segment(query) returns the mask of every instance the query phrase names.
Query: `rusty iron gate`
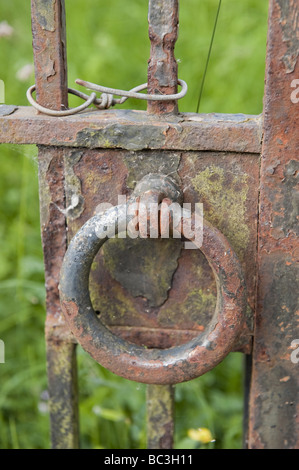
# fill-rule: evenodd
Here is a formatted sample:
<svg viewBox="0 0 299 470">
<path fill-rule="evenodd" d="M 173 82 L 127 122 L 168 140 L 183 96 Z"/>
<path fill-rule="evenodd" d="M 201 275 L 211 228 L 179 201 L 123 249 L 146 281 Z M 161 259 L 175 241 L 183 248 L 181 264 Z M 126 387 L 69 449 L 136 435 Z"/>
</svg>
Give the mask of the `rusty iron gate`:
<svg viewBox="0 0 299 470">
<path fill-rule="evenodd" d="M 117 101 L 107 91 L 98 100 L 92 93 L 83 107 L 93 102 L 101 109 L 89 108 L 76 114 L 68 113 L 68 97 L 65 17 L 64 0 L 31 0 L 36 101 L 44 108 L 0 106 L 0 142 L 38 145 L 41 224 L 45 266 L 47 317 L 46 334 L 52 444 L 53 448 L 78 448 L 79 442 L 75 345 L 80 344 L 99 363 L 120 376 L 148 384 L 148 449 L 171 449 L 173 442 L 173 416 L 174 384 L 198 377 L 214 367 L 231 351 L 241 351 L 247 358 L 247 381 L 244 443 L 246 448 L 299 448 L 299 430 L 298 361 L 292 359 L 294 340 L 299 338 L 296 279 L 299 250 L 296 240 L 298 205 L 296 187 L 299 126 L 297 94 L 292 93 L 299 83 L 298 48 L 298 26 L 299 8 L 297 0 L 270 0 L 264 105 L 263 116 L 178 113 L 178 84 L 185 85 L 178 79 L 174 48 L 177 37 L 178 0 L 149 1 L 149 32 L 151 52 L 148 68 L 148 93 L 156 96 L 148 102 L 147 111 L 105 109 Z M 174 225 L 174 212 L 167 210 L 174 204 L 203 202 L 203 224 L 196 225 L 195 211 L 183 211 Z M 121 237 L 121 229 L 131 223 L 140 237 Z M 160 211 L 150 219 L 148 211 L 152 203 L 159 204 Z M 174 226 L 169 238 L 162 236 L 169 220 Z M 197 249 L 181 249 L 189 239 Z M 119 238 L 108 237 L 116 224 Z M 102 202 L 110 203 L 110 208 L 101 212 Z M 166 102 L 160 97 L 171 94 Z M 119 194 L 125 197 L 119 205 Z"/>
</svg>

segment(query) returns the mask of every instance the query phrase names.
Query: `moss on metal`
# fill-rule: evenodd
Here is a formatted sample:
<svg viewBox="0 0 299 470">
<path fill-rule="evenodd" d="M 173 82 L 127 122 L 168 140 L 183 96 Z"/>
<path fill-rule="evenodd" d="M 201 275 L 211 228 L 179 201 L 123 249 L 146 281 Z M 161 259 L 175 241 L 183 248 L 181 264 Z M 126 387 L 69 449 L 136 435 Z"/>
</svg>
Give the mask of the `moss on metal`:
<svg viewBox="0 0 299 470">
<path fill-rule="evenodd" d="M 204 209 L 204 216 L 213 224 L 220 229 L 225 236 L 230 240 L 238 256 L 243 259 L 248 242 L 249 244 L 250 230 L 245 219 L 247 195 L 249 190 L 248 183 L 248 174 L 237 172 L 233 173 L 214 164 L 212 164 L 198 174 L 191 180 L 194 188 L 197 192 L 201 201 L 205 200 Z"/>
<path fill-rule="evenodd" d="M 174 386 L 168 385 L 147 385 L 147 449 L 171 449 L 173 444 L 174 422 Z"/>
<path fill-rule="evenodd" d="M 136 311 L 136 307 L 133 299 L 126 295 L 123 289 L 112 285 L 108 292 L 104 290 L 100 290 L 99 287 L 98 281 L 91 276 L 89 286 L 90 297 L 96 311 L 100 315 L 101 319 L 106 324 L 126 325 L 131 322 L 132 325 L 136 324 L 136 320 L 140 325 L 140 317 Z M 113 303 L 111 302 L 111 298 L 113 298 Z"/>
<path fill-rule="evenodd" d="M 216 305 L 216 300 L 217 298 L 214 292 L 209 292 L 200 288 L 192 289 L 188 294 L 183 303 L 172 304 L 171 307 L 161 309 L 159 316 L 159 322 L 165 326 L 171 326 L 177 324 L 179 320 L 183 327 L 184 320 L 197 329 L 204 330 L 213 315 Z"/>
<path fill-rule="evenodd" d="M 51 418 L 51 424 L 52 446 L 57 449 L 69 449 L 78 448 L 79 444 L 78 404 L 77 375 L 77 368 L 75 352 L 76 346 L 72 343 L 61 341 L 53 341 L 49 340 L 47 343 L 47 356 L 50 398 L 49 402 Z"/>
</svg>

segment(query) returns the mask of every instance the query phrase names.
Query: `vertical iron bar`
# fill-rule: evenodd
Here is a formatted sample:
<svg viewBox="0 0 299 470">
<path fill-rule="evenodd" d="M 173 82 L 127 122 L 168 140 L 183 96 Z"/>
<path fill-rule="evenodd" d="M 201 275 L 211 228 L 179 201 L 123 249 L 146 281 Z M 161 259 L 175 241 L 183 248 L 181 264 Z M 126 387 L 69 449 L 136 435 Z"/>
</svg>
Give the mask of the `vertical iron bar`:
<svg viewBox="0 0 299 470">
<path fill-rule="evenodd" d="M 249 409 L 250 387 L 251 383 L 252 365 L 252 354 L 244 354 L 243 365 L 244 374 L 243 381 L 243 391 L 244 395 L 243 410 L 243 448 L 248 450 L 248 431 Z"/>
<path fill-rule="evenodd" d="M 40 196 L 41 226 L 45 268 L 46 298 L 47 313 L 46 328 L 48 383 L 50 398 L 50 413 L 52 448 L 78 448 L 78 422 L 77 379 L 75 345 L 63 324 L 63 320 L 60 306 L 58 285 L 60 269 L 67 243 L 66 234 L 66 220 L 64 214 L 57 208 L 64 208 L 65 204 L 64 175 L 64 148 L 39 147 L 39 174 Z M 58 110 L 67 108 L 68 102 L 66 47 L 65 0 L 31 0 L 31 13 L 37 101 L 41 105 L 51 109 Z"/>
<path fill-rule="evenodd" d="M 50 109 L 58 110 L 67 108 L 68 102 L 67 73 L 66 56 L 66 38 L 65 15 L 65 4 L 64 0 L 50 0 L 46 1 L 40 0 L 31 0 L 31 15 L 34 57 L 36 84 L 36 90 L 37 100 L 39 104 Z"/>
<path fill-rule="evenodd" d="M 172 94 L 177 93 L 178 67 L 174 54 L 174 49 L 178 34 L 178 22 L 179 0 L 149 0 L 149 11 L 148 15 L 149 29 L 149 36 L 151 44 L 150 55 L 148 66 L 148 92 L 152 94 Z M 147 109 L 149 113 L 155 114 L 178 113 L 177 101 L 162 102 L 156 101 L 149 101 Z"/>
<path fill-rule="evenodd" d="M 48 383 L 50 400 L 51 422 L 51 434 L 52 448 L 57 449 L 75 449 L 79 447 L 78 410 L 77 376 L 76 345 L 70 342 L 53 338 L 49 338 L 47 342 Z"/>
<path fill-rule="evenodd" d="M 149 10 L 148 14 L 149 32 L 149 36 L 151 44 L 150 53 L 150 58 L 148 64 L 148 93 L 153 94 L 172 94 L 177 93 L 178 69 L 176 60 L 174 54 L 174 49 L 178 34 L 178 24 L 179 0 L 165 0 L 161 1 L 153 0 L 149 0 Z M 148 449 L 171 449 L 173 445 L 174 423 L 174 386 L 162 385 L 147 385 L 147 421 Z M 176 114 L 178 111 L 177 101 L 173 101 L 165 102 L 149 101 L 147 107 L 149 113 L 158 115 L 168 113 Z"/>
<path fill-rule="evenodd" d="M 147 385 L 147 449 L 172 449 L 173 444 L 174 426 L 174 421 L 173 417 L 174 413 L 174 386 L 170 385 Z"/>
<path fill-rule="evenodd" d="M 264 134 L 261 163 L 260 188 L 260 204 L 258 244 L 258 274 L 257 311 L 255 325 L 249 416 L 249 448 L 274 449 L 299 449 L 299 379 L 297 358 L 293 354 L 294 340 L 299 338 L 298 311 L 298 264 L 299 248 L 297 235 L 298 229 L 296 198 L 296 187 L 299 167 L 298 162 L 299 118 L 296 85 L 299 74 L 298 45 L 298 29 L 299 9 L 298 0 L 270 0 L 265 92 L 264 101 Z"/>
<path fill-rule="evenodd" d="M 63 316 L 61 311 L 58 286 L 61 266 L 66 249 L 66 221 L 63 213 L 57 209 L 65 206 L 64 173 L 64 148 L 51 148 L 40 146 L 39 151 L 39 174 L 40 196 L 41 228 L 45 268 L 46 302 L 47 313 L 45 331 L 46 336 L 47 352 L 48 383 L 50 399 L 51 439 L 53 448 L 77 448 L 79 440 L 78 423 L 77 378 L 75 352 L 75 345 L 69 332 L 65 325 Z"/>
</svg>

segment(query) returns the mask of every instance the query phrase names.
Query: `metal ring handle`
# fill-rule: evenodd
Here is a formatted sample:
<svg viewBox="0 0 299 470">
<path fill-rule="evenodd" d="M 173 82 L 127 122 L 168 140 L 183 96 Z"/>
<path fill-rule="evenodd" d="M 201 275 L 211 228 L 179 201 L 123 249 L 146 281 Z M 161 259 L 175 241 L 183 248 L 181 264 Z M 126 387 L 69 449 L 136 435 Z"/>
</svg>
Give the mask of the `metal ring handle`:
<svg viewBox="0 0 299 470">
<path fill-rule="evenodd" d="M 203 234 L 203 244 L 199 249 L 203 252 L 213 271 L 217 287 L 217 304 L 213 318 L 206 331 L 185 344 L 167 349 L 148 349 L 123 340 L 115 335 L 102 323 L 93 310 L 89 294 L 89 274 L 94 257 L 108 238 L 118 231 L 118 226 L 122 227 L 133 219 L 128 213 L 128 203 L 110 209 L 104 213 L 94 216 L 85 223 L 72 240 L 65 256 L 61 272 L 60 287 L 60 294 L 62 309 L 70 329 L 81 346 L 100 364 L 116 374 L 134 381 L 157 384 L 173 384 L 193 379 L 211 370 L 231 351 L 243 327 L 246 302 L 245 285 L 241 267 L 237 257 L 225 237 L 215 227 L 204 221 Z M 105 238 L 99 238 L 99 233 L 106 234 Z M 181 232 L 184 236 L 185 227 L 183 223 Z M 194 214 L 191 221 L 194 223 Z"/>
</svg>

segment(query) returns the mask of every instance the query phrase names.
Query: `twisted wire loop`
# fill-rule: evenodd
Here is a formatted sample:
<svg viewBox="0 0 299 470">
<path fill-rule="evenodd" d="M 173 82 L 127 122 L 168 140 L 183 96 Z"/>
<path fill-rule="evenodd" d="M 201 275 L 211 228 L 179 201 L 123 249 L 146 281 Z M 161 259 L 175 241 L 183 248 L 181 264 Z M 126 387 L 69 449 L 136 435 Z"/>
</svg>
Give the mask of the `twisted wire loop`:
<svg viewBox="0 0 299 470">
<path fill-rule="evenodd" d="M 36 85 L 32 85 L 27 91 L 26 95 L 29 103 L 41 113 L 57 117 L 73 115 L 78 113 L 84 110 L 93 104 L 99 109 L 107 109 L 118 104 L 123 104 L 127 99 L 131 98 L 149 101 L 171 101 L 183 98 L 186 94 L 188 89 L 186 82 L 182 80 L 178 80 L 178 84 L 183 88 L 179 93 L 166 95 L 158 94 L 142 94 L 141 91 L 147 89 L 147 83 L 142 84 L 135 87 L 128 91 L 105 87 L 89 82 L 77 79 L 76 83 L 88 89 L 93 90 L 90 96 L 77 90 L 68 87 L 68 93 L 72 94 L 86 101 L 85 103 L 75 108 L 60 110 L 53 110 L 39 105 L 33 97 L 33 93 L 36 89 Z M 100 92 L 102 97 L 97 98 L 95 91 Z M 121 98 L 114 98 L 114 95 L 121 96 Z"/>
<path fill-rule="evenodd" d="M 36 88 L 33 84 L 27 91 L 26 95 L 29 102 L 32 106 L 42 113 L 53 116 L 66 116 L 76 114 L 90 106 L 97 99 L 95 93 L 93 93 L 89 96 L 77 90 L 68 87 L 68 92 L 86 101 L 86 102 L 79 106 L 75 108 L 63 110 L 53 110 L 42 106 L 37 103 L 34 99 L 32 95 Z"/>
</svg>

